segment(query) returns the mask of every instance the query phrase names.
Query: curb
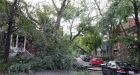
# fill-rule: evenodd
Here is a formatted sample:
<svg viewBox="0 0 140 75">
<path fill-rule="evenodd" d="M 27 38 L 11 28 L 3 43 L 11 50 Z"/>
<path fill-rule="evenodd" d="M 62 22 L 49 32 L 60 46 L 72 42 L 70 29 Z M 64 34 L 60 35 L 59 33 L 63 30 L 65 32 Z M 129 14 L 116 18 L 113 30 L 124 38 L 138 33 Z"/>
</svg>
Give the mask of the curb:
<svg viewBox="0 0 140 75">
<path fill-rule="evenodd" d="M 93 67 L 95 68 L 88 68 L 88 70 L 99 71 L 103 70 L 102 69 L 98 67 Z"/>
</svg>

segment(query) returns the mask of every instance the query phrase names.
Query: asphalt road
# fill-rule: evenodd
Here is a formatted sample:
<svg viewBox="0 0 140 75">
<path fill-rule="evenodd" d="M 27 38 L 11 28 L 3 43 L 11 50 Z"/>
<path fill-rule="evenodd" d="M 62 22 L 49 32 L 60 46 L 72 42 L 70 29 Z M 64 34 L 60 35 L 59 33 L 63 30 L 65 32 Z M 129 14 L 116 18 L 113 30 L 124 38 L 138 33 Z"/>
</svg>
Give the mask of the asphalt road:
<svg viewBox="0 0 140 75">
<path fill-rule="evenodd" d="M 46 71 L 44 72 L 38 72 L 30 74 L 21 73 L 17 74 L 9 74 L 12 75 L 102 75 L 101 71 Z M 1 74 L 0 72 L 0 75 L 10 75 L 8 74 Z"/>
<path fill-rule="evenodd" d="M 48 71 L 46 72 L 39 72 L 32 74 L 35 75 L 102 75 L 101 71 L 77 71 L 79 72 L 75 71 Z"/>
</svg>

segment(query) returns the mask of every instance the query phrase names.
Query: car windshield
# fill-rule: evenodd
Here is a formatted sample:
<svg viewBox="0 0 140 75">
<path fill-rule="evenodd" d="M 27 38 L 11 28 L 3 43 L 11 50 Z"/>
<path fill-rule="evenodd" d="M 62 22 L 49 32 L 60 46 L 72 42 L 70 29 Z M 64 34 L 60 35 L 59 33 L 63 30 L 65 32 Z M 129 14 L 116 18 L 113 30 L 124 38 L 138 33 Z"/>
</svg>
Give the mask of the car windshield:
<svg viewBox="0 0 140 75">
<path fill-rule="evenodd" d="M 115 63 L 119 66 L 126 66 L 129 65 L 125 62 L 117 62 Z"/>
</svg>

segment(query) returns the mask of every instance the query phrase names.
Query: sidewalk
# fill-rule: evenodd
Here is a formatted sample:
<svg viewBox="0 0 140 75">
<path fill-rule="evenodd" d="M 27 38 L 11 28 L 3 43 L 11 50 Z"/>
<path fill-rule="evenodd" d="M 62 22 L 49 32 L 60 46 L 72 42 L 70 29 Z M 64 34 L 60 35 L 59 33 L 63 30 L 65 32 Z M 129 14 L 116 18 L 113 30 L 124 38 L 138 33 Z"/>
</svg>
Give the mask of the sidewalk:
<svg viewBox="0 0 140 75">
<path fill-rule="evenodd" d="M 92 68 L 88 68 L 88 70 L 99 71 L 101 71 L 101 67 L 90 67 Z"/>
</svg>

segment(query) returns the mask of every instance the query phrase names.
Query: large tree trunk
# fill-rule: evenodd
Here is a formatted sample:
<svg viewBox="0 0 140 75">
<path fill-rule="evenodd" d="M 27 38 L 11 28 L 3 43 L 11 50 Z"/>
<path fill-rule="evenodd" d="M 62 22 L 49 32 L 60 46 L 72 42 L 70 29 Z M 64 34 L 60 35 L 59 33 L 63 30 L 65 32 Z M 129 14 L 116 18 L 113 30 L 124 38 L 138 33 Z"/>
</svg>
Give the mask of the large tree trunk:
<svg viewBox="0 0 140 75">
<path fill-rule="evenodd" d="M 140 62 L 140 24 L 138 14 L 138 5 L 136 1 L 134 1 L 133 4 L 135 17 L 136 30 L 138 31 L 136 31 L 137 35 L 137 40 L 138 38 L 137 43 L 137 48 L 139 56 L 138 59 L 139 64 Z"/>
<path fill-rule="evenodd" d="M 67 0 L 63 0 L 62 4 L 60 8 L 61 9 L 58 9 L 53 0 L 52 1 L 52 2 L 57 12 L 57 18 L 56 22 L 55 26 L 56 24 L 55 29 L 58 30 L 59 29 L 61 20 L 62 15 L 66 6 L 66 4 Z"/>
<path fill-rule="evenodd" d="M 14 4 L 13 2 L 10 13 L 8 19 L 8 28 L 6 36 L 6 40 L 5 49 L 4 57 L 7 63 L 8 60 L 10 47 L 10 40 L 13 29 L 14 17 L 15 17 L 17 6 L 16 8 L 17 2 L 17 0 L 14 0 Z"/>
</svg>

